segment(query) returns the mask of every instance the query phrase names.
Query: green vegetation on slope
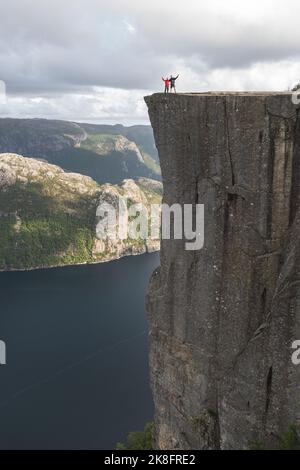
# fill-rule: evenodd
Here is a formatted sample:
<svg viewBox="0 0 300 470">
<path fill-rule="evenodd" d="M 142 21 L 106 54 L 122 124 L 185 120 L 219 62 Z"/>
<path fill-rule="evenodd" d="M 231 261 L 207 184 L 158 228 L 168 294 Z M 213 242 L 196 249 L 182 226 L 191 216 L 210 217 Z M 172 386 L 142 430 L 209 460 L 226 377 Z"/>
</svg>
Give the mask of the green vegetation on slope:
<svg viewBox="0 0 300 470">
<path fill-rule="evenodd" d="M 155 147 L 151 126 L 139 126 L 125 127 L 121 125 L 116 126 L 80 124 L 70 122 L 38 119 L 0 119 L 0 153 L 4 152 L 19 153 L 30 158 L 41 158 L 52 164 L 55 164 L 68 171 L 77 172 L 90 177 L 101 184 L 107 183 L 120 184 L 124 179 L 146 177 L 160 180 L 161 175 L 157 151 Z"/>
<path fill-rule="evenodd" d="M 81 147 L 94 152 L 100 155 L 104 156 L 111 152 L 115 149 L 115 145 L 118 138 L 118 135 L 106 134 L 92 134 L 82 143 Z"/>
</svg>

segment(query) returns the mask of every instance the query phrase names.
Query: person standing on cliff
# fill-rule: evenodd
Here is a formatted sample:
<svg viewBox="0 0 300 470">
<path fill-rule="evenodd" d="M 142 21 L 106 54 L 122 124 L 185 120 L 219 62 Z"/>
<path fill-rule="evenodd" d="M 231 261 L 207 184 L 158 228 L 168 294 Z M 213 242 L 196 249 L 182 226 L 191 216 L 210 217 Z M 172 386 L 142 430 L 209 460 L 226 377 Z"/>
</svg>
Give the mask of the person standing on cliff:
<svg viewBox="0 0 300 470">
<path fill-rule="evenodd" d="M 165 85 L 165 91 L 163 92 L 168 93 L 169 93 L 170 83 L 170 79 L 168 78 L 164 79 L 162 76 L 162 80 L 164 81 Z"/>
<path fill-rule="evenodd" d="M 178 79 L 179 75 L 178 73 L 177 77 L 174 77 L 171 75 L 170 79 L 171 93 L 173 88 L 175 93 L 176 93 L 176 90 L 175 81 Z"/>
</svg>

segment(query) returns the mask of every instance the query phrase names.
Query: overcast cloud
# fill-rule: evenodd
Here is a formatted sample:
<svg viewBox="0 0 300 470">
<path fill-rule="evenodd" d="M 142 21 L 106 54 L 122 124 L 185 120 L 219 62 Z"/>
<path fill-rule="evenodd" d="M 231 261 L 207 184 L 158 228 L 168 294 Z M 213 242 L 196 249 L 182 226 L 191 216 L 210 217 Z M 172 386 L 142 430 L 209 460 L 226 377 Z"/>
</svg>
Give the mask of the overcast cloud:
<svg viewBox="0 0 300 470">
<path fill-rule="evenodd" d="M 180 73 L 179 91 L 232 90 L 285 90 L 300 79 L 300 29 L 298 23 L 300 15 L 299 0 L 254 0 L 250 2 L 234 0 L 196 0 L 165 2 L 153 0 L 0 0 L 0 79 L 6 82 L 8 96 L 7 105 L 0 104 L 0 116 L 58 118 L 82 121 L 136 123 L 147 122 L 147 113 L 142 99 L 143 95 L 162 89 L 161 75 Z"/>
</svg>

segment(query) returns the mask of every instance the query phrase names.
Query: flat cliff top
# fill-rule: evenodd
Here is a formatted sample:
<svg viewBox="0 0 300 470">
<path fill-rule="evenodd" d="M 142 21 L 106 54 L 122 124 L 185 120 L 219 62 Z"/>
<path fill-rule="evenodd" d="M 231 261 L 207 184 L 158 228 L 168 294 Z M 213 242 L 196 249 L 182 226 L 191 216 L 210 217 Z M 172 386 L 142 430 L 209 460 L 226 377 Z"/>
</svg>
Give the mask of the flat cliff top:
<svg viewBox="0 0 300 470">
<path fill-rule="evenodd" d="M 170 93 L 158 92 L 151 95 L 146 96 L 146 98 L 153 96 L 168 96 L 172 97 L 177 96 L 276 96 L 278 95 L 289 96 L 293 94 L 293 92 L 289 91 L 232 91 L 210 91 L 208 92 L 196 92 L 174 93 Z"/>
</svg>

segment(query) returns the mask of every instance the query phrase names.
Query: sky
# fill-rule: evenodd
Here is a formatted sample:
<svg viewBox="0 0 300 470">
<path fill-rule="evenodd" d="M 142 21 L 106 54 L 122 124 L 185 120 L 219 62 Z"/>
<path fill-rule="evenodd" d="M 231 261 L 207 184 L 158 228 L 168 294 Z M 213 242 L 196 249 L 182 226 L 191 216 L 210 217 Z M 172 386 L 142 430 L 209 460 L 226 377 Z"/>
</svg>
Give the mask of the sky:
<svg viewBox="0 0 300 470">
<path fill-rule="evenodd" d="M 177 87 L 179 92 L 222 90 L 287 90 L 300 80 L 300 4 L 299 0 L 187 0 L 158 0 L 0 0 L 0 117 L 43 118 L 105 123 L 148 124 L 148 118 L 143 96 L 163 89 L 162 75 L 179 74 Z M 6 87 L 6 102 L 3 98 Z"/>
</svg>

